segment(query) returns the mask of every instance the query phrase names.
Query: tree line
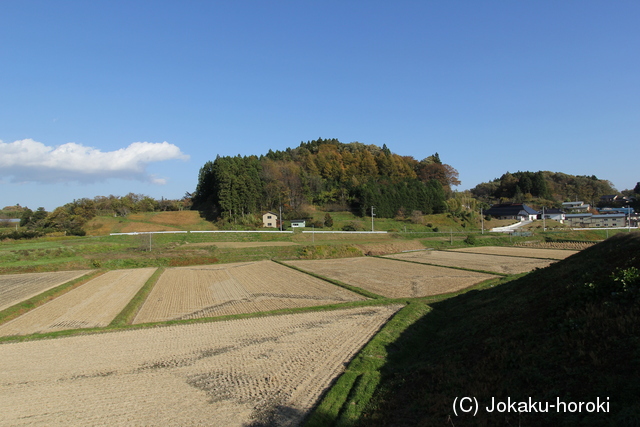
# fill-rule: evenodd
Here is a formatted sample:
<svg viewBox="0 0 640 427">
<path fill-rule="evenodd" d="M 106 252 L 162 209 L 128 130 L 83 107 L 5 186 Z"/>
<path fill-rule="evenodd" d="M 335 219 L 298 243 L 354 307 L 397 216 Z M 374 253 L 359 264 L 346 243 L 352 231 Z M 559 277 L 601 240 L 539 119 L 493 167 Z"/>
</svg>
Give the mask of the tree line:
<svg viewBox="0 0 640 427">
<path fill-rule="evenodd" d="M 517 203 L 530 202 L 535 200 L 548 206 L 555 205 L 559 207 L 561 202 L 579 200 L 596 205 L 602 195 L 618 194 L 609 181 L 598 179 L 595 175 L 589 176 L 578 176 L 555 172 L 544 171 L 532 172 L 519 172 L 512 173 L 507 172 L 500 177 L 489 182 L 479 184 L 470 191 L 472 195 L 478 199 L 488 203 L 497 202 L 513 202 Z"/>
<path fill-rule="evenodd" d="M 96 216 L 102 215 L 119 216 L 124 217 L 131 213 L 162 211 L 175 211 L 192 208 L 190 197 L 186 196 L 182 199 L 178 200 L 161 199 L 157 200 L 142 194 L 130 193 L 124 196 L 97 196 L 92 199 L 86 198 L 78 199 L 57 208 L 48 213 L 42 206 L 34 211 L 26 207 L 17 206 L 7 207 L 3 210 L 20 220 L 21 233 L 26 233 L 24 237 L 35 237 L 34 233 L 39 234 L 54 232 L 64 232 L 68 235 L 85 235 L 83 227 L 87 222 Z"/>
<path fill-rule="evenodd" d="M 299 147 L 278 151 L 269 150 L 265 156 L 219 156 L 213 161 L 209 161 L 200 169 L 197 187 L 193 195 L 193 206 L 205 214 L 206 218 L 233 221 L 265 211 L 282 209 L 291 216 L 304 217 L 306 208 L 311 205 L 319 206 L 326 210 L 350 210 L 359 215 L 367 215 L 371 205 L 376 206 L 376 214 L 381 217 L 393 217 L 400 211 L 420 211 L 426 214 L 443 212 L 447 209 L 446 201 L 452 187 L 460 184 L 457 171 L 449 165 L 443 163 L 437 153 L 419 161 L 410 156 L 401 156 L 392 152 L 384 145 L 380 147 L 356 142 L 345 144 L 335 139 L 320 139 L 314 141 L 302 142 Z"/>
</svg>

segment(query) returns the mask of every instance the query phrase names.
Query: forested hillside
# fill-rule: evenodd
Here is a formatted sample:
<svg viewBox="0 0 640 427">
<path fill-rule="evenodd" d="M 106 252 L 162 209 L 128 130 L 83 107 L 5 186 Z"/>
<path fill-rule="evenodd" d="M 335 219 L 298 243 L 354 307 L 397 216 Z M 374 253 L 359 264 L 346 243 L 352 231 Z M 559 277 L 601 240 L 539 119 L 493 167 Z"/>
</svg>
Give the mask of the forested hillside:
<svg viewBox="0 0 640 427">
<path fill-rule="evenodd" d="M 579 200 L 596 205 L 601 195 L 618 194 L 609 181 L 599 179 L 595 176 L 576 176 L 563 173 L 544 171 L 526 172 L 506 173 L 491 182 L 482 183 L 470 190 L 474 197 L 486 202 L 507 201 L 519 203 L 539 199 L 547 200 L 551 204 Z"/>
<path fill-rule="evenodd" d="M 217 157 L 214 161 L 207 162 L 200 170 L 197 188 L 193 195 L 194 208 L 204 212 L 208 218 L 233 220 L 249 215 L 256 215 L 268 210 L 277 211 L 281 205 L 285 211 L 303 216 L 306 205 L 316 205 L 328 210 L 351 210 L 358 215 L 366 215 L 372 206 L 376 207 L 375 214 L 380 217 L 390 217 L 402 212 L 420 211 L 425 214 L 444 212 L 447 208 L 446 201 L 452 187 L 460 184 L 457 171 L 449 165 L 442 163 L 437 153 L 419 161 L 409 156 L 401 156 L 390 151 L 386 146 L 381 147 L 354 142 L 345 144 L 335 139 L 317 139 L 283 151 L 269 151 L 266 155 L 256 156 Z"/>
</svg>

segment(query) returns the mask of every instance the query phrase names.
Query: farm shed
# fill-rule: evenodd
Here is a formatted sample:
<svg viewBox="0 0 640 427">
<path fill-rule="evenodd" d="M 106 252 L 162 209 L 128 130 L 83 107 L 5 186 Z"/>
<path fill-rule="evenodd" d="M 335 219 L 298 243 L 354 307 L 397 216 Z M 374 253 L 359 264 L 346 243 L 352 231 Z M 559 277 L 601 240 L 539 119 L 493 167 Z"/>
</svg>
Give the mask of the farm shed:
<svg viewBox="0 0 640 427">
<path fill-rule="evenodd" d="M 594 215 L 590 213 L 586 213 L 584 214 L 569 214 L 565 215 L 567 224 L 572 227 L 590 228 L 603 227 L 623 227 L 627 225 L 625 214 L 612 214 Z"/>
<path fill-rule="evenodd" d="M 562 223 L 564 221 L 565 217 L 565 212 L 559 209 L 545 209 L 542 214 L 542 217 L 545 219 L 555 220 Z"/>
<path fill-rule="evenodd" d="M 306 227 L 306 220 L 291 220 L 291 226 L 292 228 L 299 227 Z"/>
</svg>

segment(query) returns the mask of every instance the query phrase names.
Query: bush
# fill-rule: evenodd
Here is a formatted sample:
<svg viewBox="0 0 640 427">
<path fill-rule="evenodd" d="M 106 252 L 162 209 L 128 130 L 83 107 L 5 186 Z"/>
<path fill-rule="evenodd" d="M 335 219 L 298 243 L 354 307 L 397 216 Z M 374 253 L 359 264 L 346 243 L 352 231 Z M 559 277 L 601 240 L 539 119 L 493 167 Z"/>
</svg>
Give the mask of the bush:
<svg viewBox="0 0 640 427">
<path fill-rule="evenodd" d="M 360 231 L 364 230 L 364 229 L 361 222 L 359 221 L 352 221 L 342 227 L 343 232 L 344 231 Z"/>
<path fill-rule="evenodd" d="M 70 229 L 66 230 L 67 234 L 67 235 L 74 236 L 84 236 L 86 235 L 86 231 L 80 228 L 73 228 L 75 229 Z"/>
<path fill-rule="evenodd" d="M 617 301 L 624 300 L 637 300 L 640 294 L 640 271 L 635 267 L 631 267 L 625 269 L 617 268 L 608 278 L 594 282 L 588 282 L 584 284 L 584 290 L 588 296 L 595 299 L 608 298 L 612 298 Z"/>
<path fill-rule="evenodd" d="M 473 245 L 477 244 L 477 239 L 475 235 L 471 234 L 465 238 L 464 242 L 469 245 Z"/>
<path fill-rule="evenodd" d="M 14 231 L 7 233 L 0 233 L 0 240 L 9 239 L 17 240 L 20 239 L 28 239 L 40 237 L 44 235 L 44 233 L 39 231 L 31 230 L 26 231 Z"/>
</svg>

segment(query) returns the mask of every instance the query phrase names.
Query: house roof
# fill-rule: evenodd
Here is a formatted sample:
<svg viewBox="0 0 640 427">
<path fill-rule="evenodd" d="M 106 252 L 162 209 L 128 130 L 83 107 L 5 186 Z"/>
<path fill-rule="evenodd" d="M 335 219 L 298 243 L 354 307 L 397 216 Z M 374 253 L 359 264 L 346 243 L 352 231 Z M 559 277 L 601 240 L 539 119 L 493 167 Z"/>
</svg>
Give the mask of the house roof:
<svg viewBox="0 0 640 427">
<path fill-rule="evenodd" d="M 524 204 L 501 204 L 497 205 L 494 205 L 484 213 L 488 215 L 514 216 L 523 215 L 535 215 L 539 214 L 539 212 Z"/>
</svg>

